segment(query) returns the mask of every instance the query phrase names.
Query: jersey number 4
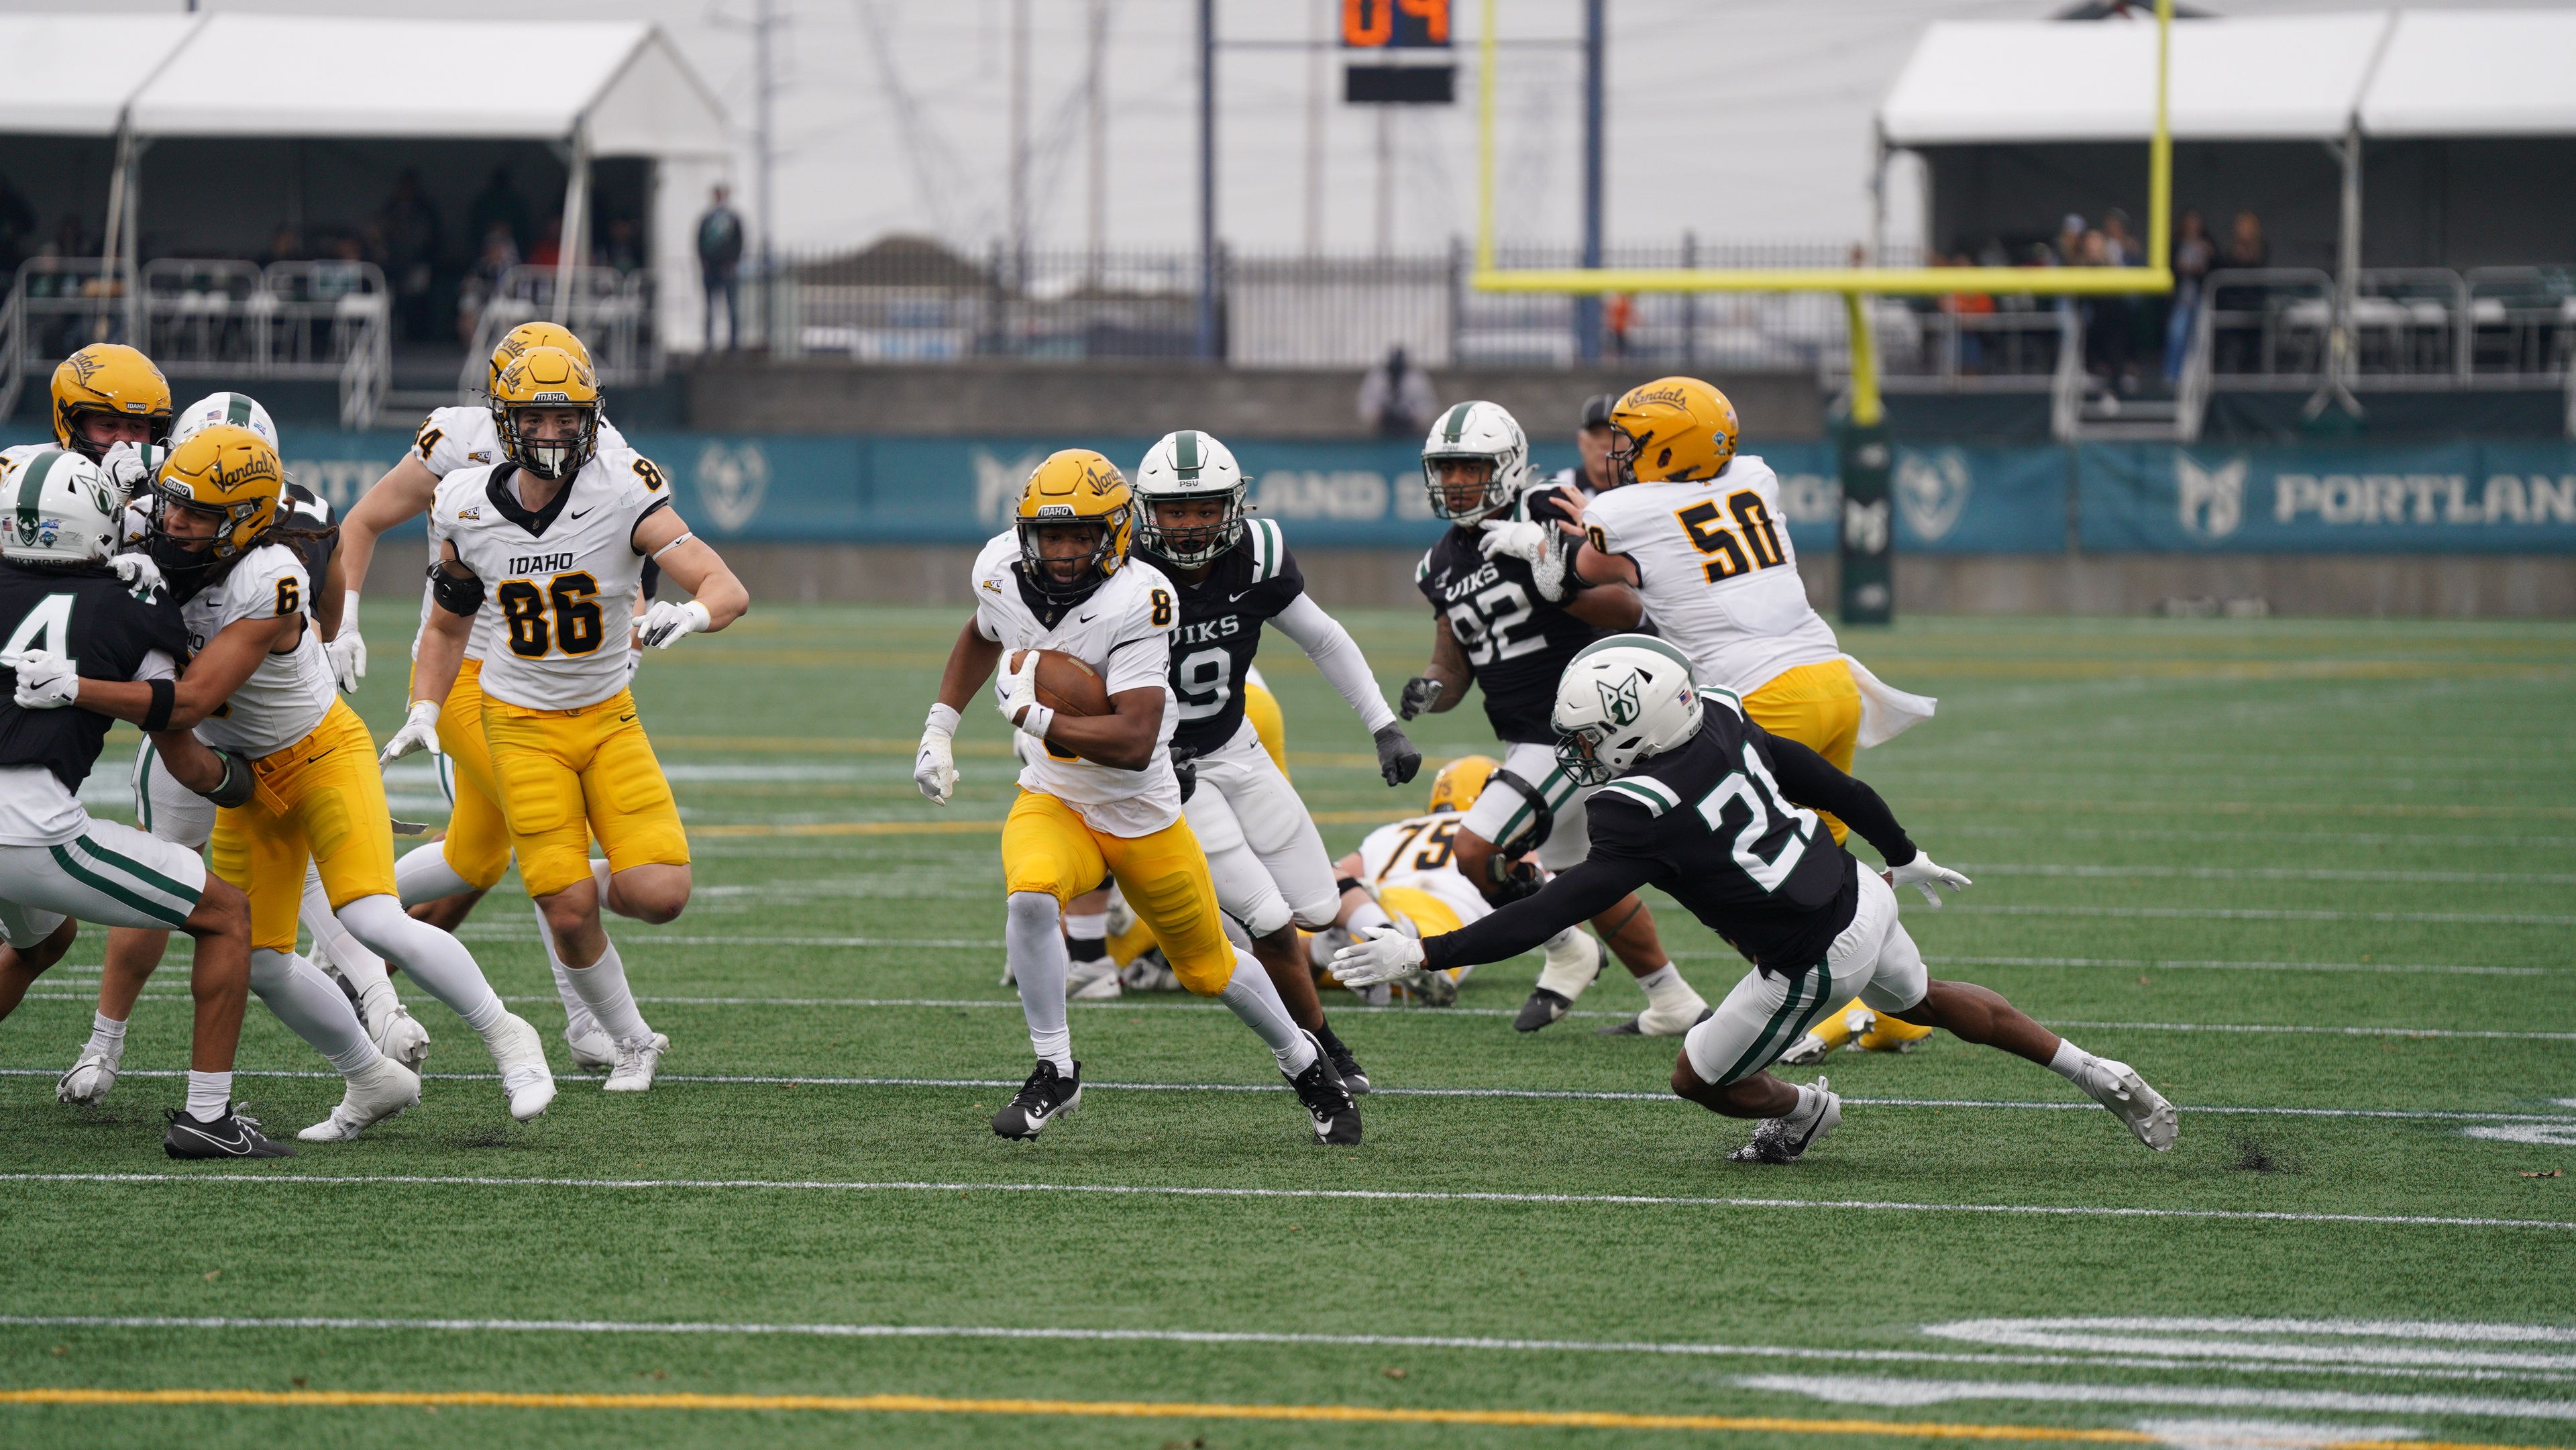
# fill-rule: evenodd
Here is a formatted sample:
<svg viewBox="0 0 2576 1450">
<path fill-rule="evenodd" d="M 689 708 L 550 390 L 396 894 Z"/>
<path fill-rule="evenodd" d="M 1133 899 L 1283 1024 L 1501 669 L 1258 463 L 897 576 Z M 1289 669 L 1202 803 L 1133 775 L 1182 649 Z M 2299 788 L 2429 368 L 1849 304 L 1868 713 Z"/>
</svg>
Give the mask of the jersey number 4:
<svg viewBox="0 0 2576 1450">
<path fill-rule="evenodd" d="M 1723 516 L 1716 501 L 1703 501 L 1677 511 L 1675 516 L 1692 545 L 1706 557 L 1703 567 L 1707 582 L 1720 582 L 1755 570 L 1780 566 L 1786 558 L 1777 527 L 1759 493 L 1746 488 L 1727 497 Z"/>
<path fill-rule="evenodd" d="M 40 648 L 56 655 L 68 657 L 69 627 L 75 596 L 69 592 L 47 595 L 15 627 L 0 650 L 0 655 L 13 656 L 31 647 Z"/>
<path fill-rule="evenodd" d="M 1787 802 L 1751 743 L 1742 747 L 1746 770 L 1728 775 L 1699 803 L 1698 811 L 1713 832 L 1722 835 L 1728 804 L 1741 799 L 1748 814 L 1731 847 L 1735 862 L 1767 893 L 1777 891 L 1801 860 L 1819 825 L 1814 812 Z M 1783 837 L 1766 859 L 1762 847 L 1775 836 Z"/>
<path fill-rule="evenodd" d="M 600 586 L 588 571 L 556 575 L 542 590 L 530 580 L 509 580 L 500 585 L 494 596 L 504 615 L 511 652 L 523 658 L 539 658 L 556 651 L 573 657 L 598 651 L 605 637 L 601 610 L 596 598 Z"/>
</svg>

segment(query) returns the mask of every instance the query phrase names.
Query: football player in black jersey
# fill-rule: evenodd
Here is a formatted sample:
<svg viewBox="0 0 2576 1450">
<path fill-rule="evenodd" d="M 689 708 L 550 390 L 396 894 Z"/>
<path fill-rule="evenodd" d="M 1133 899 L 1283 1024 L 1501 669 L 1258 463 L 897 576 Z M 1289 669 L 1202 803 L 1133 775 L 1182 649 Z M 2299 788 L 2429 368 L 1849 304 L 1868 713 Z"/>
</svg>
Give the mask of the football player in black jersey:
<svg viewBox="0 0 2576 1450">
<path fill-rule="evenodd" d="M 1383 778 L 1390 787 L 1410 782 L 1422 763 L 1349 633 L 1306 594 L 1301 573 L 1276 521 L 1244 518 L 1246 481 L 1232 452 L 1208 433 L 1184 430 L 1166 435 L 1149 450 L 1135 475 L 1137 552 L 1165 575 L 1180 595 L 1169 673 L 1179 717 L 1170 748 L 1195 778 L 1184 801 L 1187 820 L 1207 856 L 1221 909 L 1240 926 L 1298 1025 L 1315 1034 L 1352 1091 L 1367 1092 L 1369 1081 L 1349 1050 L 1328 1027 L 1297 934 L 1333 926 L 1341 897 L 1332 861 L 1306 808 L 1245 717 L 1245 683 L 1266 622 L 1296 641 L 1372 733 Z"/>
<path fill-rule="evenodd" d="M 248 901 L 242 892 L 208 873 L 195 853 L 116 822 L 90 819 L 78 796 L 110 729 L 105 716 L 63 707 L 77 698 L 81 683 L 72 660 L 98 678 L 149 681 L 155 714 L 143 722 L 181 781 L 230 805 L 246 802 L 255 786 L 248 761 L 211 751 L 185 730 L 164 729 L 175 697 L 175 662 L 187 652 L 187 633 L 174 604 L 157 597 L 158 572 L 138 562 L 111 568 L 121 535 L 118 504 L 100 468 L 82 454 L 50 450 L 0 465 L 0 672 L 11 692 L 0 704 L 0 986 L 0 1018 L 14 1009 L 33 980 L 67 951 L 80 921 L 184 931 L 195 939 L 195 1018 L 186 1106 L 170 1113 L 164 1148 L 174 1158 L 293 1157 L 231 1108 L 232 1067 L 250 982 Z"/>
<path fill-rule="evenodd" d="M 1563 766 L 1594 787 L 1592 853 L 1532 895 L 1458 931 L 1418 941 L 1387 931 L 1336 954 L 1335 972 L 1363 984 L 1513 957 L 1645 884 L 1664 889 L 1755 964 L 1710 1017 L 1687 1033 L 1671 1079 L 1675 1093 L 1725 1116 L 1760 1120 L 1736 1161 L 1791 1163 L 1840 1122 L 1841 1104 L 1825 1079 L 1793 1087 L 1765 1071 L 1827 1007 L 1857 995 L 1873 1009 L 2022 1056 L 2060 1073 L 2112 1112 L 2151 1150 L 2171 1149 L 2179 1132 L 2175 1110 L 2126 1064 L 2092 1055 L 2041 1027 L 1988 987 L 1930 979 L 1919 951 L 1898 920 L 1894 886 L 1915 885 L 1932 904 L 1971 883 L 1917 849 L 1878 794 L 1807 748 L 1752 723 L 1731 691 L 1696 686 L 1686 656 L 1652 636 L 1626 635 L 1596 641 L 1572 661 L 1554 694 L 1551 714 Z M 1888 864 L 1884 872 L 1863 871 L 1816 818 L 1829 811 L 1866 839 Z"/>
<path fill-rule="evenodd" d="M 1575 518 L 1549 488 L 1529 488 L 1527 439 L 1509 412 L 1488 401 L 1454 404 L 1434 423 L 1422 453 L 1432 512 L 1454 524 L 1422 559 L 1415 579 L 1436 615 L 1432 660 L 1402 691 L 1401 718 L 1455 708 L 1471 681 L 1482 688 L 1487 717 L 1504 748 L 1502 764 L 1456 834 L 1456 866 L 1496 906 L 1536 887 L 1538 876 L 1526 866 L 1515 876 L 1509 863 L 1528 852 L 1547 870 L 1561 870 L 1583 859 L 1587 845 L 1584 799 L 1573 777 L 1556 766 L 1548 713 L 1557 680 L 1572 655 L 1636 613 L 1635 593 L 1623 586 L 1586 590 L 1551 604 L 1530 562 L 1492 549 L 1496 525 Z M 1647 1010 L 1610 1031 L 1673 1037 L 1689 1030 L 1710 1009 L 1666 957 L 1643 901 L 1632 897 L 1609 904 L 1592 924 L 1648 994 Z M 1586 959 L 1546 967 L 1513 1024 L 1522 1032 L 1539 1030 L 1562 1018 L 1602 969 L 1598 948 Z"/>
</svg>

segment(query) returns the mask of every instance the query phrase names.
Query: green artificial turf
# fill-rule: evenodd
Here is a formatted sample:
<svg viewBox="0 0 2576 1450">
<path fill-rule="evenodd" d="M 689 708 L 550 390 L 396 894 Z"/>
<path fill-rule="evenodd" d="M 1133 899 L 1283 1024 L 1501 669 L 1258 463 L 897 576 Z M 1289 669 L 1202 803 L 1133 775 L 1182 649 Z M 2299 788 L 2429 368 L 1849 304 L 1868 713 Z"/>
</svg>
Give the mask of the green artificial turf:
<svg viewBox="0 0 2576 1450">
<path fill-rule="evenodd" d="M 1940 975 L 1984 982 L 2094 1051 L 2129 1061 L 2182 1107 L 2182 1146 L 2156 1156 L 2045 1070 L 1941 1036 L 1906 1057 L 1840 1053 L 1820 1069 L 1849 1100 L 1841 1130 L 1790 1169 L 1724 1162 L 1747 1129 L 1664 1096 L 1675 1043 L 1593 1035 L 1643 1003 L 1616 968 L 1554 1029 L 1512 1033 L 1536 958 L 1480 969 L 1452 1011 L 1327 1007 L 1382 1088 L 1509 1090 L 1367 1097 L 1363 1146 L 1318 1148 L 1260 1046 L 1225 1013 L 1173 995 L 1076 1008 L 1084 1110 L 1031 1145 L 997 1141 L 984 1124 L 1029 1066 L 1024 1028 L 1000 972 L 998 824 L 1012 791 L 1006 729 L 988 708 L 967 712 L 958 798 L 943 812 L 917 797 L 908 756 L 958 615 L 945 610 L 776 608 L 647 660 L 637 693 L 694 835 L 698 897 L 673 926 L 612 925 L 647 1015 L 675 1044 L 651 1095 L 612 1099 L 572 1073 L 530 913 L 511 878 L 463 932 L 499 988 L 546 1033 L 565 1091 L 542 1120 L 513 1125 L 489 1076 L 433 1077 L 422 1106 L 350 1143 L 249 1167 L 169 1162 L 159 1116 L 180 1094 L 187 1017 L 176 965 L 146 995 L 109 1105 L 61 1108 L 50 1089 L 84 1037 L 99 948 L 94 931 L 0 1030 L 0 1175 L 137 1175 L 137 1180 L 0 1178 L 0 1392 L 57 1388 L 925 1396 L 1739 1416 L 2130 1429 L 2193 1445 L 2187 1421 L 2260 1421 L 2275 1441 L 2401 1429 L 2439 1440 L 2539 1446 L 2576 1439 L 2576 630 L 2557 624 L 1930 619 L 1845 641 L 1887 680 L 1942 697 L 1939 717 L 1859 762 L 1921 845 L 1978 884 L 1937 914 L 1907 895 L 1905 920 Z M 0 1405 L 0 1445 L 515 1444 L 1590 1445 L 1705 1442 L 1713 1431 L 746 1409 Z M 2478 1340 L 2413 1329 L 2354 1339 L 2235 1325 L 2234 1339 L 2412 1347 L 2412 1362 L 2257 1365 L 2223 1351 L 2027 1349 L 1924 1327 L 2002 1317 L 2425 1321 L 2555 1327 Z M 1291 646 L 1272 640 L 1262 666 L 1286 706 L 1295 779 L 1337 853 L 1423 797 L 1379 783 L 1365 733 Z M 339 1092 L 308 1051 L 254 1005 L 238 1089 L 280 1134 L 323 1116 Z M 1808 1394 L 1822 1378 L 2169 1388 L 2178 1403 L 1973 1398 L 1869 1405 Z M 1034 1328 L 1316 1335 L 1304 1343 L 743 1332 L 742 1326 Z M 1711 1000 L 1744 969 L 1719 940 L 1656 897 L 1664 943 Z M 380 735 L 397 719 L 408 608 L 369 611 L 377 667 L 360 703 Z M 1348 616 L 1390 692 L 1423 658 L 1427 622 L 1406 612 Z M 452 1015 L 409 988 L 440 1074 L 489 1073 L 478 1043 Z M 1725 1352 L 1352 1342 L 1357 1335 L 1729 1347 Z M 1415 731 L 1435 759 L 1487 745 L 1473 704 Z M 700 1326 L 690 1333 L 504 1329 L 501 1320 Z M 1729 1444 L 1851 1443 L 1780 1428 L 1723 1432 Z M 435 816 L 416 771 L 396 774 L 397 814 Z M 239 1323 L 306 1318 L 453 1322 L 376 1328 Z M 193 1326 L 29 1323 L 68 1316 L 210 1320 Z M 1993 1212 L 2047 1207 L 2283 1216 Z M 100 777 L 121 783 L 131 746 L 112 743 Z M 2508 1400 L 2476 1414 L 2411 1396 Z M 1034 1192 L 1040 1186 L 1264 1193 Z M 2469 1137 L 2501 1124 L 2556 1142 Z"/>
</svg>

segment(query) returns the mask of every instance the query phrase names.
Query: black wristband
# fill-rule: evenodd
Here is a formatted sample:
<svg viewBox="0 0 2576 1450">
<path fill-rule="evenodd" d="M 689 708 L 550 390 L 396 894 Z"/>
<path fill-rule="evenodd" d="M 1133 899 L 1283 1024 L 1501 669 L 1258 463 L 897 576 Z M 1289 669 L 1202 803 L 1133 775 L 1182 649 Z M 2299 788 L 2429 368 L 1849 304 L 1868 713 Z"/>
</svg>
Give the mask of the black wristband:
<svg viewBox="0 0 2576 1450">
<path fill-rule="evenodd" d="M 1338 879 L 1336 884 L 1338 893 L 1347 893 L 1354 890 L 1361 891 L 1365 894 L 1366 887 L 1359 879 L 1349 876 L 1343 876 Z"/>
<path fill-rule="evenodd" d="M 141 727 L 148 733 L 166 731 L 175 706 L 175 685 L 171 680 L 155 678 L 147 682 L 151 700 Z"/>
</svg>

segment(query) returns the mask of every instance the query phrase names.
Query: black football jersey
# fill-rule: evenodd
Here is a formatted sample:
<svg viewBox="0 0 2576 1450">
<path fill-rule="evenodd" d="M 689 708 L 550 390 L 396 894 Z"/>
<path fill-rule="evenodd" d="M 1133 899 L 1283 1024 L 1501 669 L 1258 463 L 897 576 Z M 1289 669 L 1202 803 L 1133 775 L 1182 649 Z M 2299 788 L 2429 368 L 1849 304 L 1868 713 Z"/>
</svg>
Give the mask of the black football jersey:
<svg viewBox="0 0 2576 1450">
<path fill-rule="evenodd" d="M 1161 565 L 1179 597 L 1178 622 L 1170 637 L 1170 682 L 1178 701 L 1179 719 L 1172 742 L 1173 750 L 1204 753 L 1227 743 L 1239 729 L 1244 715 L 1243 681 L 1253 661 L 1264 623 L 1286 610 L 1304 590 L 1301 572 L 1285 545 L 1280 524 L 1268 519 L 1245 519 L 1239 541 L 1215 561 L 1205 579 L 1188 585 Z"/>
<path fill-rule="evenodd" d="M 301 484 L 290 482 L 285 487 L 284 505 L 287 517 L 281 521 L 292 527 L 318 529 L 331 527 L 333 512 L 328 501 Z M 289 544 L 305 568 L 314 587 L 308 597 L 308 613 L 312 598 L 319 598 L 328 561 L 337 546 L 337 534 L 326 537 L 279 540 Z"/>
<path fill-rule="evenodd" d="M 37 646 L 71 658 L 81 676 L 107 680 L 133 680 L 148 653 L 158 650 L 180 664 L 188 657 L 187 633 L 175 601 L 143 602 L 106 566 L 53 569 L 0 561 L 0 654 Z M 45 710 L 25 710 L 14 703 L 15 672 L 0 665 L 0 766 L 44 766 L 75 794 L 97 760 L 112 719 L 74 706 Z"/>
<path fill-rule="evenodd" d="M 1447 619 L 1469 662 L 1471 676 L 1483 692 L 1485 711 L 1497 738 L 1505 742 L 1552 742 L 1551 713 L 1557 683 L 1572 655 L 1610 631 L 1584 622 L 1539 596 L 1528 561 L 1508 556 L 1486 559 L 1481 552 L 1482 529 L 1472 525 L 1451 528 L 1434 544 L 1417 569 L 1417 585 L 1437 613 Z M 1551 487 L 1526 491 L 1501 518 L 1547 522 L 1570 518 Z"/>
</svg>

